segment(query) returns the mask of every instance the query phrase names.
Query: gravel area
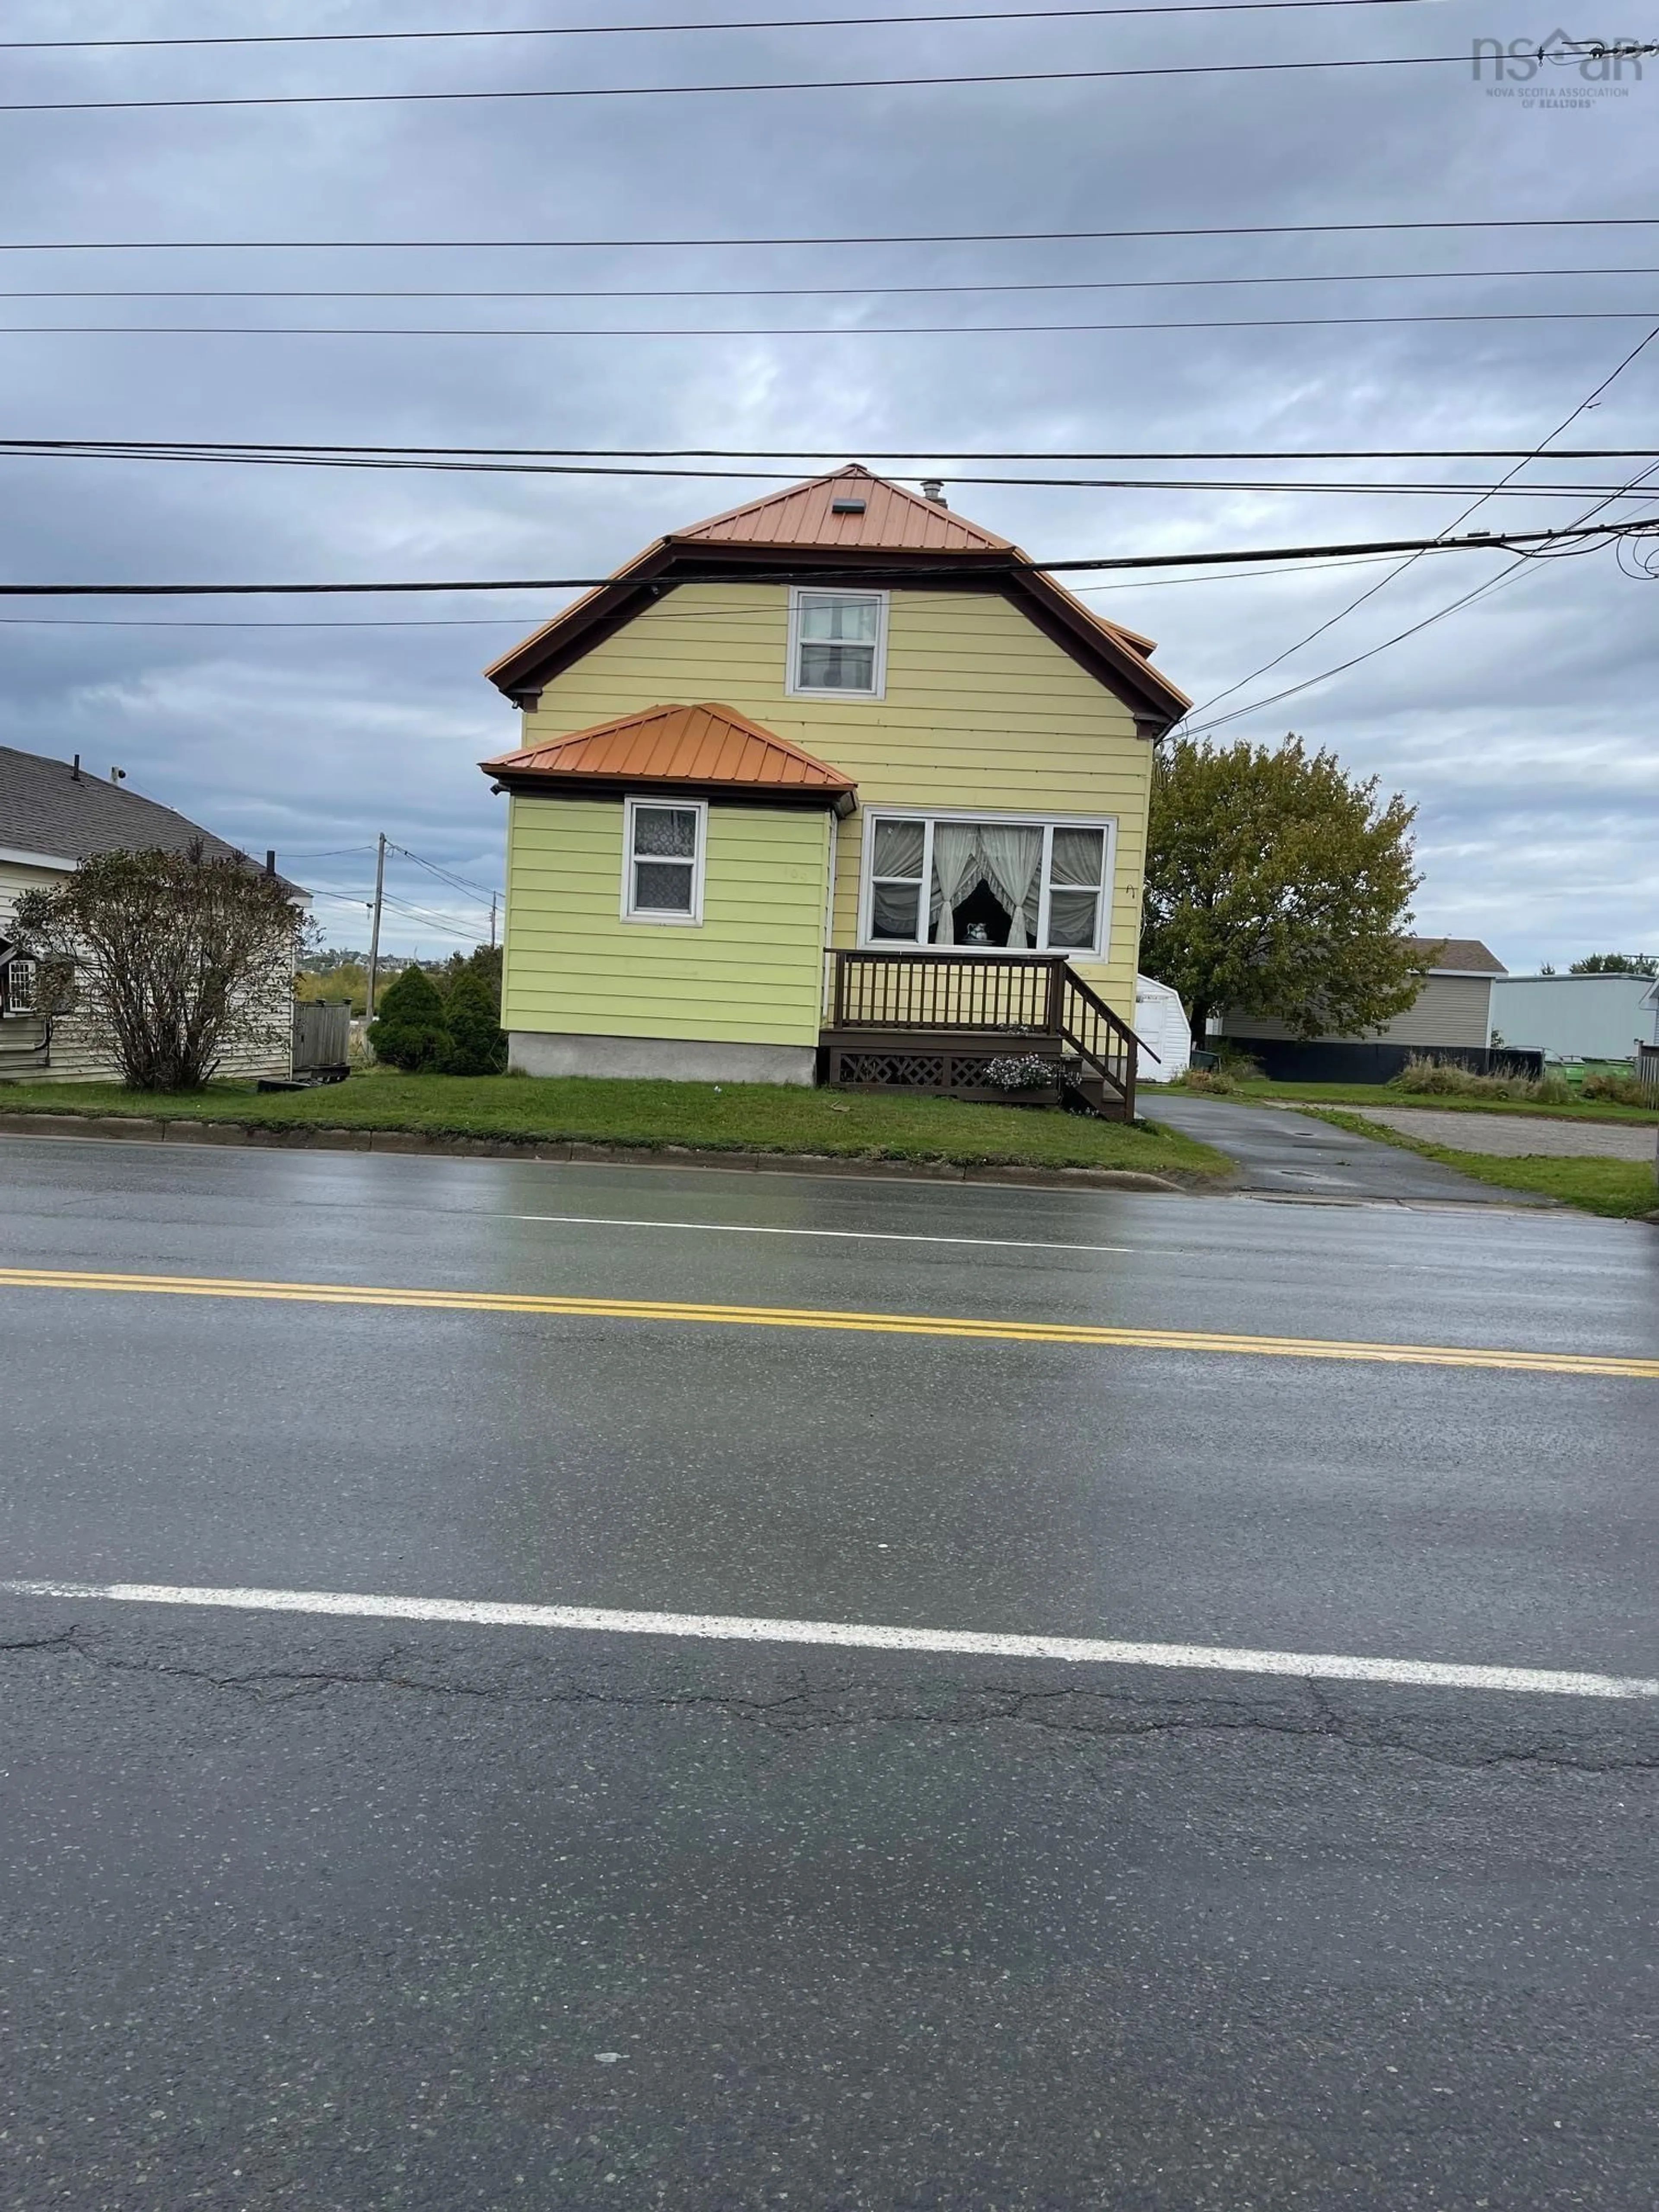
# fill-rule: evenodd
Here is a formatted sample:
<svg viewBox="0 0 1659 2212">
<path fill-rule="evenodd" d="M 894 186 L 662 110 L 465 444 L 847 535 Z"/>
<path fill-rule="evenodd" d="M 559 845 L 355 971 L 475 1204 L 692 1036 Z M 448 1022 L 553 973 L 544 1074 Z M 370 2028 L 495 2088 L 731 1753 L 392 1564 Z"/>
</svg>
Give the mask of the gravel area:
<svg viewBox="0 0 1659 2212">
<path fill-rule="evenodd" d="M 1501 1157 L 1609 1158 L 1636 1161 L 1653 1161 L 1659 1141 L 1659 1130 L 1653 1127 L 1411 1108 L 1377 1108 L 1354 1106 L 1341 1109 L 1429 1142 L 1463 1151 Z"/>
</svg>

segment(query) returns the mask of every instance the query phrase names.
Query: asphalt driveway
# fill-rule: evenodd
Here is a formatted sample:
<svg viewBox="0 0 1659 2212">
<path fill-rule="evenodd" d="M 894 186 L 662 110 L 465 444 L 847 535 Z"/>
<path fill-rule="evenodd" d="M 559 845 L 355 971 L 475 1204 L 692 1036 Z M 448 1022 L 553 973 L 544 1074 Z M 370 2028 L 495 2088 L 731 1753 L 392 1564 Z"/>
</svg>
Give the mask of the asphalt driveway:
<svg viewBox="0 0 1659 2212">
<path fill-rule="evenodd" d="M 1139 1094 L 1140 1113 L 1218 1148 L 1237 1162 L 1243 1188 L 1333 1199 L 1449 1201 L 1504 1208 L 1552 1206 L 1549 1199 L 1482 1183 L 1443 1164 L 1352 1133 L 1291 1109 L 1250 1105 L 1194 1094 L 1168 1094 L 1149 1086 Z"/>
<path fill-rule="evenodd" d="M 1659 2177 L 1651 2075 L 1659 1711 L 1650 1438 L 1659 1374 L 1659 1242 L 1649 1227 L 1550 1212 L 1276 1207 L 1213 1199 L 41 1140 L 0 1140 L 0 1801 L 1 2199 L 19 2211 L 495 2212 L 507 2205 L 844 2212 L 1235 2212 L 1293 2206 L 1338 2212 L 1648 2212 Z"/>
</svg>

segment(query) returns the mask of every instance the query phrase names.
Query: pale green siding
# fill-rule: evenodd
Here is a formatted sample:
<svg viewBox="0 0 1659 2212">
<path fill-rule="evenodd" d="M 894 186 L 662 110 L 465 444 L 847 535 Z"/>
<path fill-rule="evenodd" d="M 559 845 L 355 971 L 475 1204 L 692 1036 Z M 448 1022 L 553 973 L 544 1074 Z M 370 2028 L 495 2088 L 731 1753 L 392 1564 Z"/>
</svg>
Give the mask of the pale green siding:
<svg viewBox="0 0 1659 2212">
<path fill-rule="evenodd" d="M 510 802 L 503 1027 L 516 1031 L 811 1046 L 818 1036 L 830 835 L 828 810 L 710 804 L 701 925 L 623 920 L 623 806 L 622 799 L 516 798 Z"/>
<path fill-rule="evenodd" d="M 839 830 L 833 944 L 854 945 L 864 820 L 883 806 L 1042 817 L 1072 814 L 1114 818 L 1118 833 L 1107 958 L 1074 963 L 1125 1018 L 1133 1022 L 1152 754 L 1125 704 L 1042 633 L 1012 602 L 990 593 L 896 589 L 891 597 L 884 699 L 791 698 L 787 692 L 787 586 L 762 583 L 684 586 L 672 591 L 549 683 L 536 710 L 523 716 L 521 743 L 539 743 L 656 703 L 713 702 L 732 706 L 857 780 L 860 811 Z"/>
</svg>

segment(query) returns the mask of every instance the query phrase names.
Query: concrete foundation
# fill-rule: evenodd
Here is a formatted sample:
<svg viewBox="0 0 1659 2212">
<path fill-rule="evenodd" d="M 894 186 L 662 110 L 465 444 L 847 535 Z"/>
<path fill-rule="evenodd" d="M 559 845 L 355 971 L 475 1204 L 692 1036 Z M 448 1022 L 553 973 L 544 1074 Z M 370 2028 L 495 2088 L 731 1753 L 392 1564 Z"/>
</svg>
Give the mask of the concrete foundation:
<svg viewBox="0 0 1659 2212">
<path fill-rule="evenodd" d="M 537 1077 L 577 1076 L 708 1082 L 741 1082 L 811 1085 L 815 1079 L 816 1048 L 810 1046 L 761 1045 L 709 1040 L 625 1037 L 582 1034 L 514 1031 L 509 1036 L 509 1073 Z"/>
</svg>

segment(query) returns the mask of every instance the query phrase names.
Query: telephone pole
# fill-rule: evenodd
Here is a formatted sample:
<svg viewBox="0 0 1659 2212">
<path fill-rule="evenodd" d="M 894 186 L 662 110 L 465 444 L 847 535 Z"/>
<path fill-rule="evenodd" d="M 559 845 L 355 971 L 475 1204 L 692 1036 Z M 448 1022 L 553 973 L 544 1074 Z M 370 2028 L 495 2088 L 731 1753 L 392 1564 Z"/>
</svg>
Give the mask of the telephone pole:
<svg viewBox="0 0 1659 2212">
<path fill-rule="evenodd" d="M 489 947 L 494 950 L 496 944 L 496 915 L 497 904 L 496 896 L 492 894 L 490 903 Z"/>
<path fill-rule="evenodd" d="M 387 839 L 383 831 L 379 835 L 374 898 L 373 906 L 366 1001 L 366 1018 L 374 1020 L 377 975 L 379 943 L 382 911 L 385 864 Z"/>
</svg>

